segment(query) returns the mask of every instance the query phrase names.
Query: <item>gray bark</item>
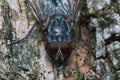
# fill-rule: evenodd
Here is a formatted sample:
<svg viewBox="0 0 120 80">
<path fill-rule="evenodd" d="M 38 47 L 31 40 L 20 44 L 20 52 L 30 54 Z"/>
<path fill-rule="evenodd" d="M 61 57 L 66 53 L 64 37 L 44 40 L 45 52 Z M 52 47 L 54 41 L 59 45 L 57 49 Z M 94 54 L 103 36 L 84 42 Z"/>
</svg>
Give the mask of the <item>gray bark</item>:
<svg viewBox="0 0 120 80">
<path fill-rule="evenodd" d="M 44 35 L 42 34 L 42 30 L 38 24 L 34 25 L 36 26 L 31 33 L 28 38 L 17 43 L 13 45 L 7 45 L 23 38 L 27 35 L 29 31 L 36 21 L 36 20 L 29 8 L 24 2 L 24 0 L 0 0 L 0 54 L 0 80 L 119 80 L 120 78 L 120 24 L 120 2 L 119 0 L 113 1 L 115 0 L 97 0 L 99 1 L 93 0 L 87 0 L 85 1 L 83 0 L 83 4 L 81 12 L 80 20 L 80 24 L 76 30 L 73 39 L 73 43 L 74 49 L 71 55 L 68 60 L 68 63 L 65 69 L 58 72 L 57 71 L 56 67 L 52 64 L 52 60 L 50 56 L 46 53 L 45 46 Z M 59 75 L 56 74 L 59 73 Z"/>
</svg>

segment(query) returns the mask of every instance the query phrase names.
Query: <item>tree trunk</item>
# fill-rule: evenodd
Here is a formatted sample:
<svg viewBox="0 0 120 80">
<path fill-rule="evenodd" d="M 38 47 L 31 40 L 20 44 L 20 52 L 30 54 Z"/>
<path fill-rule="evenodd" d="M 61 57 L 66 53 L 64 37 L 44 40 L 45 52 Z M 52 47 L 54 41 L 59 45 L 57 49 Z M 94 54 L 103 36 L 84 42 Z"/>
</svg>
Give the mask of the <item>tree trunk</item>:
<svg viewBox="0 0 120 80">
<path fill-rule="evenodd" d="M 28 6 L 24 1 L 25 0 L 0 0 L 0 6 L 1 4 L 0 13 L 0 80 L 119 80 L 120 78 L 120 9 L 120 2 L 119 0 L 113 1 L 115 0 L 102 0 L 98 1 L 94 0 L 83 0 L 83 5 L 81 11 L 80 21 L 78 26 L 76 30 L 74 31 L 72 44 L 74 49 L 71 55 L 67 61 L 68 63 L 65 67 L 64 69 L 58 70 L 57 69 L 54 64 L 52 59 L 51 58 L 47 53 L 45 49 L 45 45 L 46 45 L 44 38 L 43 32 L 41 27 L 39 24 L 35 24 L 36 20 Z M 31 31 L 30 30 L 34 24 L 35 28 Z M 29 34 L 29 36 L 26 35 Z M 13 43 L 16 42 L 15 44 Z"/>
</svg>

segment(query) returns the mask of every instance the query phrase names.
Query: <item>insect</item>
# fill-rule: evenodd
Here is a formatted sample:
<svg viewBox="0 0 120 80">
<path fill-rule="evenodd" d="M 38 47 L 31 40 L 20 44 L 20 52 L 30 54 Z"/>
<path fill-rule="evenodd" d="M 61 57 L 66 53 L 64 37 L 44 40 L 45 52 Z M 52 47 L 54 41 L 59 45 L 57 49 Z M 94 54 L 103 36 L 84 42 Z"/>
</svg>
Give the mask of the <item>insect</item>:
<svg viewBox="0 0 120 80">
<path fill-rule="evenodd" d="M 37 21 L 45 32 L 46 42 L 47 42 L 46 49 L 47 53 L 50 55 L 57 65 L 58 66 L 64 65 L 64 64 L 70 55 L 72 51 L 72 47 L 71 43 L 72 39 L 72 30 L 77 26 L 80 14 L 81 6 L 81 0 L 36 0 L 36 7 L 32 0 L 26 0 L 26 2 L 29 6 L 32 12 L 37 20 Z M 44 24 L 46 22 L 47 22 L 48 20 L 48 23 L 46 27 Z M 31 32 L 33 28 L 29 31 L 30 32 Z M 25 37 L 28 37 L 29 33 L 28 35 Z"/>
</svg>

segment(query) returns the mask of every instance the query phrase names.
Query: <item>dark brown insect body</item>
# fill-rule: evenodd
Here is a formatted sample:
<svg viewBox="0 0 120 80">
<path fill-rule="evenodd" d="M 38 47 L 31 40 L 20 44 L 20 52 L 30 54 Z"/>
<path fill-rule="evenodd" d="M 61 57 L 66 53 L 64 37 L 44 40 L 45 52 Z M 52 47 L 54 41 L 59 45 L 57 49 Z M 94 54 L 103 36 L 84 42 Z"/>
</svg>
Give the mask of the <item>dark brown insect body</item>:
<svg viewBox="0 0 120 80">
<path fill-rule="evenodd" d="M 55 62 L 55 64 L 59 66 L 63 66 L 66 61 L 70 55 L 72 51 L 71 40 L 72 42 L 72 31 L 75 26 L 77 26 L 78 21 L 80 14 L 80 6 L 81 0 L 36 0 L 36 5 L 34 5 L 32 1 L 27 0 L 27 2 L 31 9 L 38 22 L 46 32 L 45 33 L 46 43 L 47 41 L 46 50 L 47 52 L 52 58 Z M 43 25 L 47 22 L 48 23 L 47 26 Z"/>
<path fill-rule="evenodd" d="M 46 49 L 48 53 L 58 64 L 59 65 L 63 64 L 68 57 L 68 55 L 69 57 L 72 51 L 71 40 L 71 27 L 68 21 L 64 15 L 60 14 L 57 14 L 53 16 L 48 26 L 47 33 L 46 32 L 47 40 L 48 43 Z"/>
</svg>

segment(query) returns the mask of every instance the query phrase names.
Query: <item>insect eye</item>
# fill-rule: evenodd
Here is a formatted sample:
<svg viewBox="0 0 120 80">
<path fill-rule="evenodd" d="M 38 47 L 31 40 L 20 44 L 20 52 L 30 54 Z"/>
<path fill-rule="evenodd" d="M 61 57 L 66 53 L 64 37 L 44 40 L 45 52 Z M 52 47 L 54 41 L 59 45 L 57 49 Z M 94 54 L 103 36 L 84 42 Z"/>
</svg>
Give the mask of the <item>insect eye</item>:
<svg viewBox="0 0 120 80">
<path fill-rule="evenodd" d="M 59 49 L 59 47 L 61 48 L 60 49 L 64 58 L 68 57 L 71 53 L 72 49 L 71 45 L 69 44 L 71 43 L 64 42 L 60 42 L 60 44 L 59 46 L 59 42 L 54 42 L 50 43 L 47 47 L 47 51 L 51 57 L 52 56 L 54 59 Z"/>
<path fill-rule="evenodd" d="M 53 42 L 51 43 L 47 46 L 47 50 L 49 54 L 53 57 L 55 56 L 57 52 L 59 47 L 58 48 L 59 44 L 58 42 Z"/>
<path fill-rule="evenodd" d="M 61 42 L 60 47 L 61 50 L 64 56 L 65 57 L 69 56 L 72 50 L 72 48 L 70 44 L 70 43 L 65 42 Z"/>
</svg>

